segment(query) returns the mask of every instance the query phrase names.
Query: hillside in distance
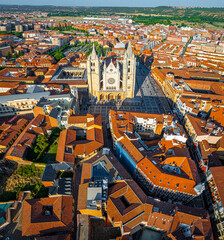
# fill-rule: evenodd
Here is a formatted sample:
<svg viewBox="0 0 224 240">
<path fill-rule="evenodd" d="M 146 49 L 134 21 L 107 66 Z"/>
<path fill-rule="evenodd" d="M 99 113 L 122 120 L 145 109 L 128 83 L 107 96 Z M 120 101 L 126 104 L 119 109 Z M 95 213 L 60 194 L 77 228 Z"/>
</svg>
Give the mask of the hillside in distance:
<svg viewBox="0 0 224 240">
<path fill-rule="evenodd" d="M 185 23 L 205 23 L 214 25 L 218 25 L 222 27 L 224 20 L 224 8 L 199 8 L 179 7 L 175 7 L 161 6 L 152 8 L 148 7 L 141 7 L 137 8 L 129 7 L 81 7 L 47 6 L 39 6 L 17 5 L 0 5 L 1 12 L 22 12 L 41 11 L 48 12 L 48 16 L 51 17 L 61 16 L 62 17 L 78 17 L 91 16 L 114 15 L 122 15 L 127 16 L 131 18 L 136 22 L 147 24 L 163 23 L 164 24 L 174 24 L 180 22 L 184 27 Z"/>
</svg>

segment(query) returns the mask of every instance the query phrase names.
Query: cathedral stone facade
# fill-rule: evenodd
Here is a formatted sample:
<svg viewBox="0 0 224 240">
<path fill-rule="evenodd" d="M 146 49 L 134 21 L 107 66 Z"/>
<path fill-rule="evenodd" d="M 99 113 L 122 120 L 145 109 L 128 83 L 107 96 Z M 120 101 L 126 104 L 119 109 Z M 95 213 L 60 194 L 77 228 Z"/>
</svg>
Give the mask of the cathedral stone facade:
<svg viewBox="0 0 224 240">
<path fill-rule="evenodd" d="M 99 58 L 96 52 L 94 44 L 92 52 L 88 58 L 87 63 L 87 77 L 88 81 L 89 93 L 91 99 L 103 100 L 123 100 L 129 98 L 129 99 L 134 97 L 135 90 L 136 74 L 136 59 L 131 47 L 130 42 L 127 49 L 123 56 L 118 56 L 111 52 L 104 58 Z"/>
</svg>

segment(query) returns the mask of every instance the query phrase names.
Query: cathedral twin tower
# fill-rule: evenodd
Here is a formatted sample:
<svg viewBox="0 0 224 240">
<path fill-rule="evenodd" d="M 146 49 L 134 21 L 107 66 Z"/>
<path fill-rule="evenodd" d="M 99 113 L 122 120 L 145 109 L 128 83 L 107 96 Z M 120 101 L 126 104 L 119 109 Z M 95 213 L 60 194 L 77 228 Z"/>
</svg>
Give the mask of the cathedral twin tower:
<svg viewBox="0 0 224 240">
<path fill-rule="evenodd" d="M 123 57 L 121 56 L 117 56 L 111 52 L 104 58 L 99 58 L 97 54 L 95 48 L 94 43 L 92 52 L 88 58 L 87 63 L 87 78 L 88 82 L 89 92 L 91 99 L 106 100 L 123 100 L 129 98 L 134 98 L 135 89 L 136 73 L 136 59 L 131 47 L 131 44 L 129 43 L 128 47 Z"/>
</svg>

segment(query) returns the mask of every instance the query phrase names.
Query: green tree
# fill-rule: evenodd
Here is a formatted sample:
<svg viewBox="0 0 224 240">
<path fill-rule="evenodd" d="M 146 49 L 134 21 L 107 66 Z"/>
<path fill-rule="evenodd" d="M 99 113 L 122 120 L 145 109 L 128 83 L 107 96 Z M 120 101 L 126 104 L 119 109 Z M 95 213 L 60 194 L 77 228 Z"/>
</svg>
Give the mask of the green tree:
<svg viewBox="0 0 224 240">
<path fill-rule="evenodd" d="M 16 59 L 20 56 L 19 55 L 16 51 L 12 56 L 12 58 Z"/>
<path fill-rule="evenodd" d="M 103 48 L 103 56 L 106 56 L 110 49 L 108 48 Z"/>
<path fill-rule="evenodd" d="M 103 52 L 102 47 L 100 47 L 97 52 L 99 53 L 97 54 L 101 57 Z"/>
<path fill-rule="evenodd" d="M 58 61 L 64 57 L 64 54 L 61 52 L 56 52 L 54 56 L 54 58 Z"/>
<path fill-rule="evenodd" d="M 24 54 L 23 50 L 20 50 L 18 54 L 19 57 L 24 55 Z"/>
<path fill-rule="evenodd" d="M 40 150 L 41 151 L 48 146 L 48 140 L 46 136 L 44 135 L 38 135 L 37 141 L 36 145 Z"/>
<path fill-rule="evenodd" d="M 8 59 L 10 59 L 12 56 L 13 55 L 9 52 L 8 51 L 7 58 Z"/>
</svg>

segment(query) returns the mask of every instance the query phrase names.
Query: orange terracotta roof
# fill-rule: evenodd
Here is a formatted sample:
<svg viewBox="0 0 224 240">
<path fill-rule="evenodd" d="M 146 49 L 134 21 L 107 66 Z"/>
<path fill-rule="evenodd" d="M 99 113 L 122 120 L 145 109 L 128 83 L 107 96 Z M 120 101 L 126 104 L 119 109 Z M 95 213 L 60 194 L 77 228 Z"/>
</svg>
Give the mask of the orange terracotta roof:
<svg viewBox="0 0 224 240">
<path fill-rule="evenodd" d="M 49 233 L 53 233 L 61 231 L 72 231 L 72 211 L 71 211 L 73 203 L 73 198 L 70 196 L 58 196 L 56 197 L 45 198 L 39 199 L 32 199 L 24 201 L 23 209 L 22 228 L 22 236 L 27 236 L 38 235 L 42 232 Z M 45 214 L 46 210 L 48 212 Z"/>
<path fill-rule="evenodd" d="M 197 209 L 181 205 L 175 205 L 148 198 L 146 196 L 134 181 L 122 181 L 111 185 L 108 192 L 107 211 L 108 216 L 112 221 L 113 226 L 118 226 L 119 223 L 123 230 L 123 234 L 129 234 L 134 227 L 144 222 L 145 225 L 160 230 L 164 230 L 171 236 L 175 236 L 178 230 L 181 223 L 190 226 L 197 226 L 201 224 L 203 225 L 202 229 L 204 229 L 203 236 L 206 236 L 208 233 L 212 238 L 211 229 L 211 225 L 206 211 L 201 209 Z M 192 230 L 191 234 L 192 236 L 194 232 Z"/>
<path fill-rule="evenodd" d="M 10 143 L 11 142 L 12 142 L 19 136 L 17 136 L 20 131 L 27 125 L 28 121 L 25 119 L 19 119 L 15 125 L 12 125 L 1 133 L 0 136 L 0 145 L 7 147 Z"/>
<path fill-rule="evenodd" d="M 86 140 L 76 140 L 76 130 L 68 129 L 65 130 L 60 133 L 57 155 L 56 156 L 56 160 L 59 162 L 65 161 L 70 162 L 74 162 L 75 157 L 84 157 L 89 155 L 101 148 L 104 144 L 102 125 L 101 115 L 94 115 L 88 114 L 85 116 L 70 116 L 68 121 L 71 126 L 76 126 L 76 124 L 84 124 L 86 131 Z"/>
</svg>

